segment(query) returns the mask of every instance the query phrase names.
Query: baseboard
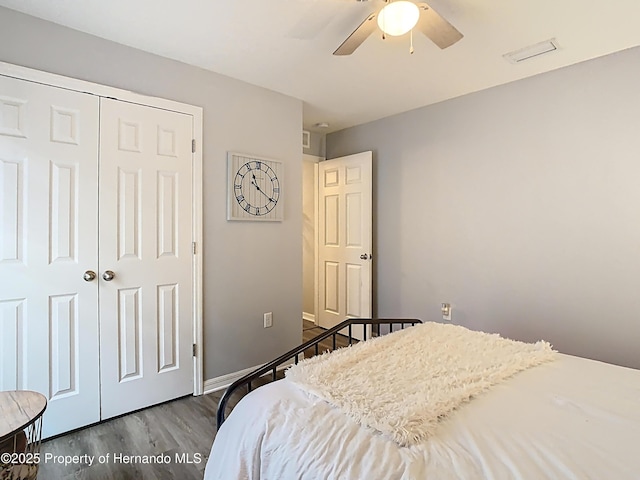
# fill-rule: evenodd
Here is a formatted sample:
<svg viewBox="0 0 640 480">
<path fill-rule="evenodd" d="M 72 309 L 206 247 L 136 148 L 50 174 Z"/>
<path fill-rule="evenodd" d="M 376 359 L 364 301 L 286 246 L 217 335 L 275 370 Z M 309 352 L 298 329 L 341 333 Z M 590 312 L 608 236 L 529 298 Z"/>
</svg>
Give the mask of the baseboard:
<svg viewBox="0 0 640 480">
<path fill-rule="evenodd" d="M 247 368 L 242 370 L 217 377 L 210 379 L 204 381 L 204 390 L 203 394 L 208 394 L 225 389 L 234 382 L 239 379 L 257 369 L 260 368 L 263 364 Z M 277 367 L 277 371 L 281 371 L 294 363 L 292 359 L 291 361 Z M 299 356 L 299 360 L 304 359 L 304 355 L 302 352 Z M 264 374 L 267 375 L 271 373 L 269 372 Z"/>
<path fill-rule="evenodd" d="M 316 324 L 315 315 L 311 313 L 303 312 L 302 316 L 304 321 L 305 320 L 315 323 L 313 324 Z"/>
<path fill-rule="evenodd" d="M 254 367 L 250 367 L 242 370 L 217 377 L 210 379 L 204 381 L 204 394 L 209 394 L 226 388 L 235 381 L 247 374 L 260 367 L 260 365 Z"/>
</svg>

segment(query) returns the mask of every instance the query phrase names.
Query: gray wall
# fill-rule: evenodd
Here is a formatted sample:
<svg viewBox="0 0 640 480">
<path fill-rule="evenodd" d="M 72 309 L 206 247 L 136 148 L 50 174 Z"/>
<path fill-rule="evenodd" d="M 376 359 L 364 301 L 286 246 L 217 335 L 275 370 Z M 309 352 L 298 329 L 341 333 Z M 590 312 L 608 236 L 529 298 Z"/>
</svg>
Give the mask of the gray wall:
<svg viewBox="0 0 640 480">
<path fill-rule="evenodd" d="M 318 157 L 324 157 L 325 151 L 325 139 L 326 135 L 316 132 L 310 132 L 309 139 L 309 147 L 303 147 L 303 153 L 305 154 L 312 155 Z"/>
<path fill-rule="evenodd" d="M 299 343 L 301 338 L 302 289 L 301 285 L 302 229 L 301 156 L 302 102 L 298 100 L 213 73 L 107 41 L 0 7 L 0 61 L 2 61 L 204 107 L 204 248 L 204 290 L 205 380 L 264 362 Z M 278 159 L 285 163 L 285 220 L 279 223 L 226 222 L 226 152 L 230 150 Z M 264 330 L 262 313 L 273 311 L 274 327 Z"/>
<path fill-rule="evenodd" d="M 544 337 L 563 352 L 640 368 L 640 52 L 637 48 L 331 134 L 327 138 L 327 159 L 366 150 L 374 150 L 376 312 L 381 316 L 416 316 L 426 320 L 440 320 L 440 302 L 453 304 L 453 323 L 529 341 Z"/>
</svg>

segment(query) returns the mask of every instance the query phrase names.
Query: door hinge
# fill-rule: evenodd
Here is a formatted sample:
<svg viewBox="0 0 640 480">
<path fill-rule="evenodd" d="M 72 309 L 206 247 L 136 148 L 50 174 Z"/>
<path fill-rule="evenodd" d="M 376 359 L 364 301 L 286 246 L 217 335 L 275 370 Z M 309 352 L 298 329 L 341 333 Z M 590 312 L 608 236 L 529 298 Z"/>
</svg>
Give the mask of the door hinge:
<svg viewBox="0 0 640 480">
<path fill-rule="evenodd" d="M 196 140 L 194 139 L 192 139 L 192 153 L 195 153 L 196 151 Z"/>
<path fill-rule="evenodd" d="M 197 251 L 197 246 L 196 242 L 192 242 L 192 251 L 193 255 L 196 255 Z"/>
<path fill-rule="evenodd" d="M 194 342 L 192 350 L 192 354 L 194 357 L 197 356 L 197 346 Z"/>
</svg>

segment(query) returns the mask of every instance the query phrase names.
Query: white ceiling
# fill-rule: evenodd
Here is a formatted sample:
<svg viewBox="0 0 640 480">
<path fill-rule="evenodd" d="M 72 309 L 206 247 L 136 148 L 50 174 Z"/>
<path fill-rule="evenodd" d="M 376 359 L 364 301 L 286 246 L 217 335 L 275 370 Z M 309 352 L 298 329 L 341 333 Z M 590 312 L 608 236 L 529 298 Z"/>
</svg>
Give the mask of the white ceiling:
<svg viewBox="0 0 640 480">
<path fill-rule="evenodd" d="M 611 0 L 607 2 L 591 0 L 428 0 L 430 5 L 466 36 L 461 41 L 442 51 L 419 32 L 414 35 L 415 54 L 409 55 L 409 36 L 382 40 L 378 33 L 371 36 L 351 56 L 337 57 L 331 54 L 379 3 L 347 0 L 0 0 L 0 5 L 117 42 L 207 69 L 304 100 L 304 127 L 313 130 L 317 122 L 329 122 L 331 131 L 366 122 L 621 50 L 640 44 L 640 0 Z M 511 64 L 501 56 L 505 53 L 555 37 L 561 50 L 518 64 Z"/>
</svg>

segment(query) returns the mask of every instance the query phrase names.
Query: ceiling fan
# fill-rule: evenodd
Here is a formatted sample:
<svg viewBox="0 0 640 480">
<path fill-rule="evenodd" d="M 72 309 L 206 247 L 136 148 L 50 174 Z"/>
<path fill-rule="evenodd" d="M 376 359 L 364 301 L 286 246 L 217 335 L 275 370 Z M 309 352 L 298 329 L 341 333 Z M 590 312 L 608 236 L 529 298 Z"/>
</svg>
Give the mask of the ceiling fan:
<svg viewBox="0 0 640 480">
<path fill-rule="evenodd" d="M 409 32 L 414 26 L 442 49 L 449 47 L 461 39 L 463 35 L 452 25 L 431 8 L 427 3 L 404 0 L 385 0 L 385 5 L 375 12 L 367 16 L 364 20 L 332 54 L 337 56 L 350 55 L 379 27 L 383 32 L 383 39 L 386 34 L 393 35 L 399 35 Z M 412 18 L 410 23 L 413 22 L 407 29 L 401 28 L 393 33 L 388 26 L 396 19 L 406 20 L 407 16 Z"/>
</svg>

